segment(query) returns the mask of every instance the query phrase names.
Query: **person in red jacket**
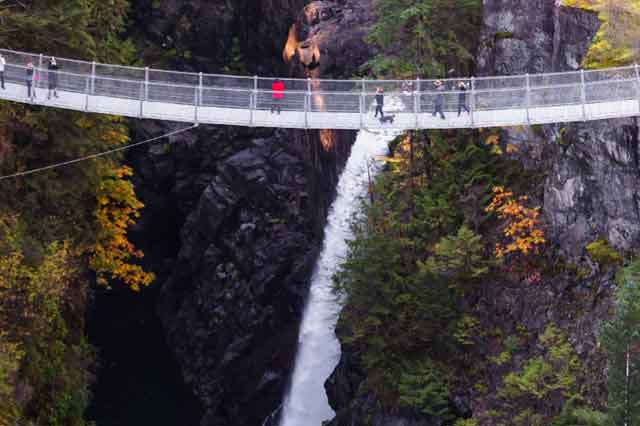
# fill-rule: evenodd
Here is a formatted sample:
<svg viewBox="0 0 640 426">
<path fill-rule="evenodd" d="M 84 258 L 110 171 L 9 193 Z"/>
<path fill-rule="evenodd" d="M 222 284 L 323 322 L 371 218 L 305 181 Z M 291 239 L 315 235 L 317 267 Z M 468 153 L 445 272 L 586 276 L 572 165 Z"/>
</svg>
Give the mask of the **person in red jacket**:
<svg viewBox="0 0 640 426">
<path fill-rule="evenodd" d="M 280 79 L 276 79 L 272 84 L 272 99 L 271 114 L 275 110 L 279 115 L 281 111 L 281 104 L 284 97 L 284 89 L 285 91 L 284 83 Z"/>
</svg>

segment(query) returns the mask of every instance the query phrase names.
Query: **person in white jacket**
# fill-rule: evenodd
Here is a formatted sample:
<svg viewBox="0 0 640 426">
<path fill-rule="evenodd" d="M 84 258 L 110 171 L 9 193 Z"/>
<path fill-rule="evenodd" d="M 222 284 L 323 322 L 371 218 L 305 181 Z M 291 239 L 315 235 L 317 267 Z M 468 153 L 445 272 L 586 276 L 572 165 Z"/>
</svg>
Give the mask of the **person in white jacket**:
<svg viewBox="0 0 640 426">
<path fill-rule="evenodd" d="M 6 61 L 3 55 L 1 53 L 0 55 L 0 86 L 4 91 L 5 87 L 4 76 Z"/>
</svg>

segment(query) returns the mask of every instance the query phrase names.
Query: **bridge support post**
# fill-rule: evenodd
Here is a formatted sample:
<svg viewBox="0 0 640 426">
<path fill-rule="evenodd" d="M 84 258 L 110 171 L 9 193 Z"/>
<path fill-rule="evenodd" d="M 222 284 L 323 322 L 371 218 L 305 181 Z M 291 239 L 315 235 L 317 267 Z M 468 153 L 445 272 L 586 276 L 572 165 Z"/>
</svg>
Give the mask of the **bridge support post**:
<svg viewBox="0 0 640 426">
<path fill-rule="evenodd" d="M 89 98 L 91 91 L 91 80 L 88 76 L 86 79 L 85 90 L 85 103 L 84 110 L 87 111 L 89 110 Z"/>
<path fill-rule="evenodd" d="M 143 109 L 145 94 L 145 86 L 144 82 L 141 82 L 140 87 L 139 94 L 140 102 L 139 109 L 139 113 L 138 115 L 141 119 L 143 116 Z"/>
<path fill-rule="evenodd" d="M 95 92 L 95 79 L 96 65 L 95 61 L 92 61 L 91 68 L 91 76 L 90 93 L 93 95 Z"/>
<path fill-rule="evenodd" d="M 415 122 L 415 126 L 416 130 L 419 129 L 419 115 L 421 106 L 420 93 L 420 80 L 419 76 L 416 80 L 414 90 L 414 102 Z"/>
<path fill-rule="evenodd" d="M 639 108 L 639 112 L 640 110 L 640 69 L 639 65 L 635 62 L 634 66 L 636 78 L 636 97 L 638 98 Z"/>
<path fill-rule="evenodd" d="M 148 100 L 148 92 L 149 74 L 149 68 L 147 67 L 145 67 L 145 73 L 144 92 L 144 100 Z"/>
<path fill-rule="evenodd" d="M 530 114 L 531 98 L 530 74 L 528 72 L 526 75 L 526 95 L 525 99 L 526 105 L 526 121 L 528 126 L 532 125 L 531 124 Z"/>
<path fill-rule="evenodd" d="M 254 76 L 254 80 L 253 89 L 250 93 L 249 102 L 250 112 L 249 123 L 250 127 L 254 127 L 254 111 L 257 110 L 257 105 L 258 83 L 258 76 Z"/>
<path fill-rule="evenodd" d="M 471 127 L 474 128 L 475 126 L 475 121 L 476 99 L 476 95 L 475 90 L 476 92 L 475 83 L 475 77 L 471 76 L 471 82 L 470 95 L 471 93 L 470 108 L 471 110 L 470 115 Z"/>
<path fill-rule="evenodd" d="M 582 111 L 582 115 L 583 121 L 586 121 L 587 117 L 586 110 L 586 89 L 585 76 L 584 69 L 581 69 L 581 97 Z"/>
<path fill-rule="evenodd" d="M 305 129 L 309 128 L 308 118 L 308 114 L 311 108 L 311 79 L 307 77 L 307 91 L 305 97 L 304 105 L 305 123 Z"/>
<path fill-rule="evenodd" d="M 34 74 L 34 79 L 36 73 L 37 72 L 38 76 L 38 80 L 34 82 L 32 80 L 33 87 L 35 88 L 36 86 L 40 88 L 42 87 L 42 83 L 41 85 L 43 74 L 42 75 L 43 63 L 43 54 L 39 54 L 38 67 L 37 71 Z"/>
<path fill-rule="evenodd" d="M 366 107 L 366 83 L 364 77 L 361 81 L 361 89 L 359 105 L 359 112 L 360 129 L 364 129 L 364 118 Z"/>
</svg>

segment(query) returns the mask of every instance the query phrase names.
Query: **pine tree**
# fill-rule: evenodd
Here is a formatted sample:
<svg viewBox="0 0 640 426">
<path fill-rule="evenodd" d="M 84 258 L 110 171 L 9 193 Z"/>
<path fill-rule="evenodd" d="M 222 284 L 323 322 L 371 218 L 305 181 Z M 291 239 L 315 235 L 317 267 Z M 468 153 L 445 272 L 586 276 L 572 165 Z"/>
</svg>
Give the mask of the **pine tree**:
<svg viewBox="0 0 640 426">
<path fill-rule="evenodd" d="M 619 286 L 616 296 L 616 312 L 614 318 L 603 325 L 601 333 L 601 340 L 608 355 L 609 367 L 609 382 L 608 387 L 609 393 L 608 416 L 611 425 L 622 426 L 640 426 L 640 262 L 636 262 L 621 271 L 619 278 Z"/>
<path fill-rule="evenodd" d="M 381 48 L 383 52 L 368 63 L 375 74 L 390 73 L 398 77 L 420 76 L 431 77 L 442 76 L 447 68 L 455 68 L 461 73 L 469 72 L 468 65 L 472 60 L 473 56 L 470 51 L 475 33 L 472 28 L 480 24 L 482 1 L 476 0 L 375 0 L 374 9 L 378 19 L 369 35 L 367 40 Z"/>
</svg>

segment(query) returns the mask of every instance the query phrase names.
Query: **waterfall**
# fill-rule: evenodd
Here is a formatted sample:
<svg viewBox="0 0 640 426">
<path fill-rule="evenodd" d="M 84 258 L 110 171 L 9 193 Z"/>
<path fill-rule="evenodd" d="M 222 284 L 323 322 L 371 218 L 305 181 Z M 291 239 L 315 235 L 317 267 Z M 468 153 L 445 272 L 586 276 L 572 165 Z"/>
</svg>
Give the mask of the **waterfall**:
<svg viewBox="0 0 640 426">
<path fill-rule="evenodd" d="M 339 180 L 337 188 L 337 196 L 330 210 L 324 233 L 324 243 L 314 271 L 299 333 L 297 356 L 289 390 L 284 402 L 280 426 L 321 426 L 323 421 L 331 419 L 335 414 L 329 405 L 324 387 L 324 383 L 338 363 L 340 355 L 340 346 L 334 331 L 336 323 L 341 307 L 340 302 L 332 290 L 332 276 L 340 265 L 347 254 L 347 241 L 353 237 L 350 226 L 352 218 L 358 213 L 362 198 L 367 194 L 368 167 L 373 177 L 379 167 L 372 162 L 373 157 L 387 154 L 388 144 L 399 133 L 389 130 L 373 133 L 363 130 L 358 134 L 345 168 Z"/>
</svg>

